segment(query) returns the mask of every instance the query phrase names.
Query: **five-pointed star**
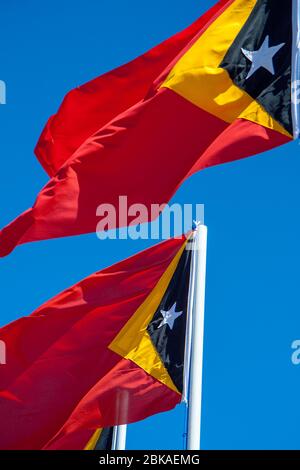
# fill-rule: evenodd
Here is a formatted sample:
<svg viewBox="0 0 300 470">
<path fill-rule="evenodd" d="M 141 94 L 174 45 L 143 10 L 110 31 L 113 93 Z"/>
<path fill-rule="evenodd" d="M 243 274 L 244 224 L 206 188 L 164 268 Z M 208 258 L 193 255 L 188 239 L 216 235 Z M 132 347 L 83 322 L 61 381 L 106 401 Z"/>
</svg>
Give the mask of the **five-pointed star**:
<svg viewBox="0 0 300 470">
<path fill-rule="evenodd" d="M 163 319 L 158 327 L 159 328 L 166 324 L 168 324 L 168 325 L 172 331 L 174 325 L 174 321 L 183 313 L 182 311 L 178 312 L 176 312 L 176 301 L 171 308 L 167 311 L 162 310 L 159 312 L 163 315 Z"/>
<path fill-rule="evenodd" d="M 252 64 L 248 74 L 246 80 L 250 77 L 261 67 L 265 68 L 267 70 L 273 75 L 275 74 L 273 60 L 273 58 L 278 51 L 286 44 L 282 43 L 276 46 L 269 47 L 269 36 L 267 35 L 264 40 L 264 41 L 259 50 L 255 51 L 249 51 L 241 47 L 242 52 L 248 60 L 249 59 L 252 63 Z"/>
</svg>

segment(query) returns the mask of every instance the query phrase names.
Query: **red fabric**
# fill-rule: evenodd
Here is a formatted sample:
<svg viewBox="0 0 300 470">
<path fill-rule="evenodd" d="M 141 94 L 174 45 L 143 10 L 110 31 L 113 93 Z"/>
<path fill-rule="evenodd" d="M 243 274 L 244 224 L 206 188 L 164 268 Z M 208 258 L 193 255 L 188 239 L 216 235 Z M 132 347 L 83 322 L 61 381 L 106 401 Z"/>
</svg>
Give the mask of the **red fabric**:
<svg viewBox="0 0 300 470">
<path fill-rule="evenodd" d="M 111 203 L 117 210 L 119 197 L 125 194 L 128 198 L 128 204 L 143 203 L 150 213 L 152 203 L 162 204 L 169 200 L 199 157 L 213 141 L 225 128 L 227 124 L 202 110 L 168 89 L 161 89 L 156 95 L 125 112 L 85 142 L 68 162 L 64 165 L 39 194 L 32 210 L 14 221 L 0 232 L 0 255 L 4 256 L 18 244 L 36 240 L 46 239 L 95 231 L 100 218 L 96 216 L 96 209 L 100 203 Z"/>
<path fill-rule="evenodd" d="M 212 143 L 205 151 L 197 161 L 187 176 L 189 176 L 205 168 L 216 165 L 229 162 L 258 154 L 269 150 L 275 147 L 282 145 L 291 141 L 291 138 L 253 122 L 242 119 L 237 119 L 224 130 Z"/>
<path fill-rule="evenodd" d="M 42 133 L 35 150 L 37 157 L 50 176 L 54 175 L 62 165 L 78 148 L 85 140 L 116 116 L 143 99 L 152 85 L 152 83 L 197 34 L 198 35 L 222 9 L 229 0 L 221 0 L 207 12 L 186 29 L 170 38 L 134 60 L 87 83 L 73 90 L 66 95 L 61 106 L 56 115 L 50 117 Z"/>
<path fill-rule="evenodd" d="M 101 380 L 87 394 L 81 401 L 63 427 L 51 441 L 43 447 L 47 450 L 72 449 L 82 449 L 88 441 L 90 436 L 90 429 L 96 429 L 102 426 L 110 426 L 112 422 L 120 424 L 125 424 L 137 421 L 156 412 L 169 410 L 175 407 L 181 400 L 180 395 L 174 392 L 156 380 L 130 361 L 123 359 Z M 126 407 L 111 407 L 112 402 L 118 404 L 119 400 L 126 403 Z"/>
<path fill-rule="evenodd" d="M 180 396 L 149 376 L 146 372 L 111 351 L 107 347 L 151 291 L 184 242 L 183 238 L 168 240 L 111 267 L 90 276 L 47 302 L 28 317 L 24 317 L 0 329 L 0 340 L 5 341 L 7 350 L 7 363 L 0 371 L 0 449 L 41 449 L 57 435 L 50 447 L 55 448 L 83 448 L 94 428 L 143 419 L 149 415 L 170 409 L 180 401 Z M 118 413 L 118 398 L 120 393 L 125 394 L 128 405 L 126 414 Z"/>
<path fill-rule="evenodd" d="M 136 203 L 144 203 L 150 215 L 151 204 L 162 204 L 168 202 L 181 183 L 191 174 L 203 168 L 265 151 L 291 140 L 283 135 L 250 122 L 239 120 L 230 125 L 195 106 L 169 89 L 162 88 L 150 98 L 125 112 L 87 140 L 41 191 L 33 207 L 6 227 L 0 233 L 0 256 L 5 256 L 17 245 L 27 242 L 85 233 L 94 232 L 100 219 L 95 212 L 100 203 L 110 203 L 118 210 L 119 196 L 127 195 L 129 205 Z M 127 223 L 117 218 L 117 226 L 122 226 Z M 151 220 L 150 216 L 143 221 Z"/>
</svg>

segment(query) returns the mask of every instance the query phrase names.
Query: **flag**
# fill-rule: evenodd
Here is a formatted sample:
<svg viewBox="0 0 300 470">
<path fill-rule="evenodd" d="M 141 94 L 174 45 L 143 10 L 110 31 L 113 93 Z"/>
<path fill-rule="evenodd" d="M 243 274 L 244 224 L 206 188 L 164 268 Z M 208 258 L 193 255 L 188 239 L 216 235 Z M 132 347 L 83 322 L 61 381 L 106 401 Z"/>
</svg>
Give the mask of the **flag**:
<svg viewBox="0 0 300 470">
<path fill-rule="evenodd" d="M 183 50 L 217 10 L 217 5 L 184 30 L 175 35 L 128 63 L 70 91 L 64 99 L 58 112 L 50 117 L 40 137 L 35 149 L 36 156 L 48 174 L 53 177 L 60 168 L 84 141 L 117 116 L 143 99 L 147 94 L 153 82 L 177 55 Z"/>
<path fill-rule="evenodd" d="M 85 447 L 84 450 L 112 450 L 113 434 L 114 427 L 110 427 L 109 428 L 99 429 L 94 432 Z"/>
<path fill-rule="evenodd" d="M 0 382 L 0 449 L 80 449 L 89 448 L 94 444 L 100 429 L 141 420 L 153 414 L 172 409 L 182 400 L 184 379 L 184 359 L 187 353 L 185 344 L 191 257 L 192 238 L 184 238 L 170 239 L 113 266 L 92 275 L 47 302 L 28 317 L 24 317 L 0 329 L 0 340 L 5 341 L 7 352 L 7 364 L 1 369 Z"/>
<path fill-rule="evenodd" d="M 146 209 L 139 219 L 139 223 L 148 222 L 159 215 L 151 210 L 153 204 L 161 205 L 167 203 L 184 180 L 201 169 L 259 153 L 290 141 L 294 130 L 291 94 L 292 66 L 292 0 L 287 0 L 283 10 L 281 3 L 268 0 L 232 0 L 220 2 L 191 28 L 175 37 L 141 58 L 109 75 L 123 79 L 110 81 L 107 75 L 95 81 L 95 93 L 92 85 L 87 85 L 77 92 L 72 91 L 55 117 L 50 120 L 37 147 L 37 153 L 42 163 L 53 176 L 39 194 L 33 206 L 3 229 L 0 233 L 0 255 L 5 256 L 17 245 L 27 242 L 94 232 L 99 221 L 96 208 L 103 203 L 112 205 L 117 211 L 116 226 L 121 227 L 134 221 L 136 215 L 124 219 L 118 212 L 119 197 L 125 195 L 129 206 L 138 203 L 144 205 Z M 121 96 L 131 87 L 132 74 L 136 74 L 143 83 L 134 94 L 129 93 L 128 103 L 120 98 L 120 105 L 114 105 L 107 111 L 112 95 Z M 141 67 L 151 69 L 154 59 L 156 79 L 149 72 L 136 72 Z M 87 103 L 82 119 L 75 112 Z M 95 96 L 96 119 L 90 108 Z M 84 130 L 75 137 L 76 129 L 82 125 Z M 172 59 L 166 52 L 170 44 Z M 157 59 L 163 50 L 163 59 Z"/>
</svg>

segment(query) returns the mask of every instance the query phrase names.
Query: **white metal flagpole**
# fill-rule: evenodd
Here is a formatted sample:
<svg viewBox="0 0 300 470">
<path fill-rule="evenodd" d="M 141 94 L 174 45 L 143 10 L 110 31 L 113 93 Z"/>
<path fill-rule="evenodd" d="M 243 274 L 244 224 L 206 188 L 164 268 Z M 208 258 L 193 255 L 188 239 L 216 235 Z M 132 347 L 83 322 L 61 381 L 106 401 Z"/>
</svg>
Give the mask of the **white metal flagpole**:
<svg viewBox="0 0 300 470">
<path fill-rule="evenodd" d="M 112 450 L 125 450 L 126 448 L 126 444 L 127 424 L 123 425 L 115 426 L 113 431 L 112 446 Z"/>
<path fill-rule="evenodd" d="M 194 235 L 195 239 L 194 243 L 192 264 L 193 268 L 193 304 L 191 309 L 192 313 L 192 327 L 191 342 L 190 365 L 189 379 L 188 402 L 187 450 L 200 450 L 201 424 L 202 396 L 203 353 L 204 331 L 205 284 L 206 278 L 207 229 L 207 226 L 198 224 Z"/>
<path fill-rule="evenodd" d="M 292 12 L 292 30 L 293 34 L 292 45 L 292 100 L 291 99 L 292 109 L 293 129 L 294 139 L 298 139 L 300 132 L 299 98 L 300 74 L 300 0 L 293 0 L 292 3 L 293 7 Z"/>
</svg>

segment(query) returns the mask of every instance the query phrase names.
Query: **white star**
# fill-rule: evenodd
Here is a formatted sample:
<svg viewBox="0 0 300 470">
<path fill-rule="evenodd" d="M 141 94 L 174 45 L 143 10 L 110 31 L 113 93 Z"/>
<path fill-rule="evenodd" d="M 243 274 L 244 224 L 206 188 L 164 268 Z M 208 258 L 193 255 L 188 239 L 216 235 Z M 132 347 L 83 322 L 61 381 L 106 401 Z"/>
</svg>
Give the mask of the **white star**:
<svg viewBox="0 0 300 470">
<path fill-rule="evenodd" d="M 172 331 L 174 324 L 175 320 L 183 313 L 182 311 L 178 312 L 176 312 L 176 301 L 171 308 L 167 311 L 160 310 L 162 311 L 159 312 L 163 315 L 163 319 L 158 327 L 159 328 L 166 324 L 168 324 L 168 325 Z"/>
<path fill-rule="evenodd" d="M 274 69 L 273 58 L 278 51 L 286 44 L 282 43 L 276 46 L 269 47 L 269 36 L 267 35 L 264 41 L 259 50 L 255 51 L 249 51 L 245 49 L 241 48 L 242 52 L 248 60 L 252 61 L 252 64 L 248 74 L 246 80 L 250 77 L 261 67 L 265 68 L 267 70 L 273 75 L 275 74 Z"/>
</svg>

